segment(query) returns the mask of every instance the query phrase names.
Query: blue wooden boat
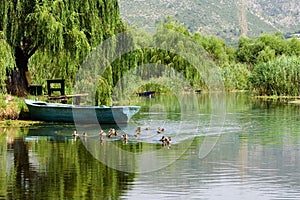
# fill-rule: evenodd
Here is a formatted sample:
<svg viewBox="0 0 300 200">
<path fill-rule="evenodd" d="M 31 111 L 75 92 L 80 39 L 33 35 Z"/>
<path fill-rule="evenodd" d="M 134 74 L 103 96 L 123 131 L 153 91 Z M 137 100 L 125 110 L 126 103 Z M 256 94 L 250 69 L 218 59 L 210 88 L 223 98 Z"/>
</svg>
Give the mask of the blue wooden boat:
<svg viewBox="0 0 300 200">
<path fill-rule="evenodd" d="M 44 121 L 59 122 L 68 122 L 84 124 L 94 124 L 98 123 L 105 124 L 128 123 L 132 116 L 139 112 L 140 106 L 86 106 L 67 104 L 55 103 L 51 103 L 40 101 L 25 99 L 25 103 L 29 110 L 30 116 L 32 120 Z"/>
</svg>

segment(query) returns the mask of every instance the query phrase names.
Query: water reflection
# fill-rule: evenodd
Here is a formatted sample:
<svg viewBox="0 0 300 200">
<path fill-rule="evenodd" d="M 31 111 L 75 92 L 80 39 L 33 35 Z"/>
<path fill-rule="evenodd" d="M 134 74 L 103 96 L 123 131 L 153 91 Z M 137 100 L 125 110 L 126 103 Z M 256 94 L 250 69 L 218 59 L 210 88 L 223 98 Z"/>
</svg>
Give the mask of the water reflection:
<svg viewBox="0 0 300 200">
<path fill-rule="evenodd" d="M 229 94 L 225 102 L 226 112 L 226 117 L 217 143 L 206 157 L 199 159 L 199 149 L 203 144 L 205 136 L 214 135 L 212 129 L 208 129 L 211 119 L 210 113 L 212 108 L 208 96 L 198 95 L 198 113 L 188 113 L 183 124 L 181 115 L 182 106 L 178 104 L 178 100 L 168 97 L 166 101 L 164 98 L 146 99 L 142 104 L 142 112 L 136 116 L 132 124 L 114 127 L 124 133 L 129 134 L 129 140 L 126 144 L 118 138 L 108 138 L 102 144 L 99 139 L 99 129 L 92 126 L 75 127 L 69 124 L 50 124 L 36 125 L 29 128 L 10 130 L 1 130 L 0 141 L 0 176 L 0 199 L 178 199 L 297 199 L 300 195 L 300 143 L 299 106 L 287 104 L 283 102 L 265 102 L 240 94 Z M 172 148 L 164 148 L 159 141 L 162 134 L 156 134 L 156 128 L 163 125 L 166 129 L 164 135 L 172 137 Z M 74 128 L 78 128 L 79 133 L 86 131 L 89 135 L 84 139 L 79 137 L 76 142 L 72 136 Z M 144 128 L 140 137 L 135 137 L 134 132 L 137 126 L 152 128 L 147 132 Z M 141 173 L 141 169 L 154 168 L 158 169 Z M 106 132 L 111 126 L 103 126 Z M 124 170 L 115 170 L 116 165 Z M 218 131 L 220 126 L 216 125 Z"/>
<path fill-rule="evenodd" d="M 0 198 L 9 199 L 80 199 L 84 198 L 89 199 L 117 199 L 128 188 L 129 182 L 133 182 L 134 174 L 122 173 L 107 167 L 92 157 L 80 141 L 73 141 L 69 134 L 69 126 L 63 127 L 62 125 L 59 133 L 53 125 L 53 130 L 49 132 L 44 131 L 48 129 L 47 125 L 42 127 L 25 130 L 18 130 L 28 132 L 24 137 L 17 137 L 9 144 L 1 135 L 1 158 L 7 166 L 1 164 L 1 174 L 0 178 L 1 182 L 0 194 Z"/>
</svg>

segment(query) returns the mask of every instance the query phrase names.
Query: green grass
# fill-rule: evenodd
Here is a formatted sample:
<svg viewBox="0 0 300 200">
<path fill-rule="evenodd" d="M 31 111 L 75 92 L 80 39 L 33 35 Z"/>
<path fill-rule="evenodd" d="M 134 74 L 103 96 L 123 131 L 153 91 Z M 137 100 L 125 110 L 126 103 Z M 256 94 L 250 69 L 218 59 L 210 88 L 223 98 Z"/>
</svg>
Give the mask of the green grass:
<svg viewBox="0 0 300 200">
<path fill-rule="evenodd" d="M 28 111 L 27 108 L 26 104 L 24 102 L 23 98 L 21 98 L 13 96 L 13 97 L 9 95 L 0 95 L 0 120 L 6 121 L 7 126 L 8 125 L 10 124 L 10 120 L 14 120 L 18 119 L 23 116 L 22 115 Z"/>
</svg>

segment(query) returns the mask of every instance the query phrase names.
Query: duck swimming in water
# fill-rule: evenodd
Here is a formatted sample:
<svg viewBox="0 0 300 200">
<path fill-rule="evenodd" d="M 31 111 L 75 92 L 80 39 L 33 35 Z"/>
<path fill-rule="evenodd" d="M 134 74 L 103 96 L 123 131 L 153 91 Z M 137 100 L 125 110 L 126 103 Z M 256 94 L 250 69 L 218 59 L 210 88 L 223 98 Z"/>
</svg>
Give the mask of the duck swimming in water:
<svg viewBox="0 0 300 200">
<path fill-rule="evenodd" d="M 87 137 L 87 133 L 85 132 L 83 132 L 81 136 L 86 137 Z"/>
<path fill-rule="evenodd" d="M 162 133 L 166 130 L 163 128 L 162 129 L 159 127 L 158 126 L 157 133 Z"/>
<path fill-rule="evenodd" d="M 164 145 L 165 146 L 166 146 L 170 147 L 171 145 L 171 137 L 167 137 L 169 138 L 165 138 Z"/>
<path fill-rule="evenodd" d="M 127 134 L 123 134 L 121 137 L 122 141 L 126 142 L 127 144 L 128 140 L 128 135 Z"/>
<path fill-rule="evenodd" d="M 100 138 L 99 139 L 101 143 L 105 141 L 105 136 L 104 135 L 100 135 Z"/>
<path fill-rule="evenodd" d="M 136 137 L 140 136 L 142 134 L 139 132 L 137 132 L 133 135 Z"/>
<path fill-rule="evenodd" d="M 162 137 L 159 141 L 161 141 L 163 146 L 167 146 L 169 148 L 171 145 L 171 137 L 167 137 L 163 136 Z"/>
<path fill-rule="evenodd" d="M 77 137 L 78 135 L 77 130 L 75 129 L 72 135 L 73 137 Z"/>
<path fill-rule="evenodd" d="M 115 131 L 115 134 L 113 135 L 117 136 L 121 133 L 119 131 Z"/>
<path fill-rule="evenodd" d="M 141 127 L 137 127 L 137 128 L 135 132 L 134 136 L 137 137 L 141 135 Z"/>
<path fill-rule="evenodd" d="M 99 135 L 104 136 L 108 135 L 101 129 L 99 133 Z"/>
<path fill-rule="evenodd" d="M 110 129 L 107 136 L 110 138 L 116 136 L 115 133 L 116 135 L 116 130 L 114 128 L 110 128 Z"/>
<path fill-rule="evenodd" d="M 165 136 L 162 136 L 160 140 L 158 141 L 164 142 L 165 138 Z"/>
<path fill-rule="evenodd" d="M 141 127 L 137 127 L 136 132 L 141 132 Z"/>
</svg>

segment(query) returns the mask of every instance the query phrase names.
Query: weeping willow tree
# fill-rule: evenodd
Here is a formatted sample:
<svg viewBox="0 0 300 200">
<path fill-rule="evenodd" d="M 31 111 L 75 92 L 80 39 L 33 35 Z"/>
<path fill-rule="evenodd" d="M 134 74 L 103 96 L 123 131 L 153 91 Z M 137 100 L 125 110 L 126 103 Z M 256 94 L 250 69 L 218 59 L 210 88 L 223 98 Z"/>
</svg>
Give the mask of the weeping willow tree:
<svg viewBox="0 0 300 200">
<path fill-rule="evenodd" d="M 5 82 L 6 78 L 6 74 L 7 69 L 9 69 L 12 69 L 13 67 L 14 61 L 13 57 L 11 53 L 11 49 L 4 38 L 4 36 L 3 32 L 0 32 L 0 93 L 5 93 L 6 91 L 6 87 Z M 7 68 L 6 70 L 6 68 L 3 66 L 7 66 Z"/>
<path fill-rule="evenodd" d="M 117 30 L 120 23 L 119 13 L 119 9 L 117 0 L 83 0 L 79 1 L 59 0 L 29 0 L 25 1 L 15 0 L 3 0 L 0 5 L 0 28 L 1 38 L 8 44 L 10 51 L 6 51 L 6 58 L 14 57 L 13 61 L 5 62 L 2 60 L 0 64 L 1 69 L 6 69 L 6 73 L 1 72 L 1 81 L 5 75 L 7 79 L 6 84 L 7 92 L 15 95 L 22 96 L 27 94 L 30 83 L 30 78 L 29 65 L 33 65 L 34 72 L 39 75 L 50 74 L 55 74 L 47 78 L 61 78 L 74 77 L 81 62 L 93 48 L 107 38 L 113 35 Z M 1 47 L 0 50 L 2 55 L 5 48 Z"/>
<path fill-rule="evenodd" d="M 178 22 L 178 21 L 168 17 L 167 19 L 158 26 L 158 31 L 153 35 L 154 45 L 162 48 L 158 48 L 146 49 L 143 53 L 144 57 L 143 59 L 143 63 L 156 63 L 151 70 L 157 71 L 156 75 L 159 77 L 166 76 L 171 77 L 181 75 L 185 78 L 194 89 L 198 89 L 200 88 L 205 89 L 206 85 L 200 73 L 194 65 L 190 63 L 194 58 L 194 52 L 201 49 L 202 55 L 197 56 L 196 60 L 203 62 L 203 66 L 204 65 L 211 61 L 204 56 L 208 55 L 205 51 L 204 47 L 194 35 L 190 33 L 186 27 Z M 176 74 L 169 74 L 174 72 Z M 149 73 L 147 72 L 140 72 L 143 73 Z M 162 67 L 163 65 L 168 67 Z M 186 59 L 189 58 L 190 60 Z"/>
<path fill-rule="evenodd" d="M 205 72 L 205 68 L 209 68 L 215 60 L 220 60 L 224 57 L 227 58 L 225 45 L 218 40 L 213 40 L 213 44 L 209 46 L 211 42 L 208 38 L 206 43 L 210 48 L 211 51 L 207 51 L 204 47 L 202 40 L 189 32 L 187 28 L 174 20 L 167 18 L 166 21 L 159 24 L 158 28 L 152 31 L 137 30 L 123 35 L 119 39 L 123 42 L 117 43 L 117 49 L 127 49 L 121 45 L 130 46 L 134 46 L 133 50 L 122 55 L 112 63 L 112 67 L 114 92 L 113 95 L 114 99 L 121 98 L 132 95 L 130 92 L 137 91 L 151 90 L 168 92 L 168 88 L 172 91 L 176 91 L 180 89 L 207 89 L 207 84 L 204 80 Z M 218 41 L 222 44 L 217 45 Z M 201 67 L 200 65 L 198 61 L 201 61 Z M 124 92 L 127 88 L 128 92 Z M 225 54 L 225 56 L 219 56 Z"/>
<path fill-rule="evenodd" d="M 105 105 L 110 105 L 112 104 L 111 99 L 111 90 L 110 86 L 105 78 L 100 78 L 98 83 L 97 85 L 95 97 L 95 104 L 96 106 Z"/>
</svg>

